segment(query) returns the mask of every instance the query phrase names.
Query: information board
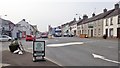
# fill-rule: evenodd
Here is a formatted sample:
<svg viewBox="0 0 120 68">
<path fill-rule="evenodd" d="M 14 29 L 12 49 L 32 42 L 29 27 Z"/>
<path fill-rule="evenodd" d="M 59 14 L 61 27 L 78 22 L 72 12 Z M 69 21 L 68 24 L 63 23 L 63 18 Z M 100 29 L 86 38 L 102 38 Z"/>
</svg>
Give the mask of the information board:
<svg viewBox="0 0 120 68">
<path fill-rule="evenodd" d="M 44 57 L 45 55 L 45 41 L 33 41 L 33 57 L 36 57 L 40 56 Z"/>
</svg>

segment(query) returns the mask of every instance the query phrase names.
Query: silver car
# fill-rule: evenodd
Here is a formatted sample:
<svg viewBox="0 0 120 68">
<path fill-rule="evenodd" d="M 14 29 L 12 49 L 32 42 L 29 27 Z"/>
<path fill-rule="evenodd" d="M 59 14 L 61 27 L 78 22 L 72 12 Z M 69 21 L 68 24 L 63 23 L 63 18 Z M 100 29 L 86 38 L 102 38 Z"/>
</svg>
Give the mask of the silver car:
<svg viewBox="0 0 120 68">
<path fill-rule="evenodd" d="M 0 35 L 0 41 L 11 41 L 12 39 L 12 38 L 6 35 Z"/>
</svg>

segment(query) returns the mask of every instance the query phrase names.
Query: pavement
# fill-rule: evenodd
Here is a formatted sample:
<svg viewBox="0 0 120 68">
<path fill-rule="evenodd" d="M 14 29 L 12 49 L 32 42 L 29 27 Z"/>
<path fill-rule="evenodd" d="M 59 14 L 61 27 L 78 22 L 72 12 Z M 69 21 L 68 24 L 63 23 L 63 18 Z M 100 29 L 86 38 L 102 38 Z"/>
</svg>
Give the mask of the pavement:
<svg viewBox="0 0 120 68">
<path fill-rule="evenodd" d="M 41 67 L 47 66 L 45 67 L 49 66 L 53 67 L 51 66 L 55 67 L 62 68 L 60 67 L 56 64 L 46 59 L 44 60 L 46 61 L 41 61 L 33 62 L 32 59 L 32 53 L 26 52 L 22 55 L 14 54 L 7 50 L 6 50 L 2 52 L 2 63 L 5 64 L 3 63 L 7 64 L 11 64 L 7 66 L 3 66 L 2 68 L 7 68 L 14 67 L 18 66 L 16 67 L 23 67 L 21 68 L 28 66 L 32 68 Z"/>
</svg>

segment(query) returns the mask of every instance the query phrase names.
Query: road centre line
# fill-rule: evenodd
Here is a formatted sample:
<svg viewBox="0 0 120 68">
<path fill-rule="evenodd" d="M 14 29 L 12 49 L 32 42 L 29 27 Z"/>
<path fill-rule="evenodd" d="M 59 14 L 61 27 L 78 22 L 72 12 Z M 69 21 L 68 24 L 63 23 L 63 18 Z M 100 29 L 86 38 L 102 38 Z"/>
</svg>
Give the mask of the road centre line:
<svg viewBox="0 0 120 68">
<path fill-rule="evenodd" d="M 55 44 L 49 44 L 46 46 L 51 47 L 57 47 L 70 45 L 76 45 L 85 44 L 82 42 L 69 42 L 71 43 L 67 43 Z"/>
</svg>

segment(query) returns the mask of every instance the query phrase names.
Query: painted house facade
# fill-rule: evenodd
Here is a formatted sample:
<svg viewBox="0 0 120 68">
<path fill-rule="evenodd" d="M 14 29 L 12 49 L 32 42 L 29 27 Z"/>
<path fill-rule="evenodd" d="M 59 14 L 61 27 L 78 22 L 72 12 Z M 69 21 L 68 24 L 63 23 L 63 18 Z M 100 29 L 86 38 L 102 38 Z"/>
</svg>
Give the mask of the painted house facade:
<svg viewBox="0 0 120 68">
<path fill-rule="evenodd" d="M 25 21 L 25 19 L 22 20 L 16 24 L 12 33 L 14 36 L 14 38 L 25 38 L 27 34 L 28 35 L 34 35 L 36 33 L 34 32 L 38 30 L 35 28 L 37 26 L 32 26 L 32 25 Z"/>
<path fill-rule="evenodd" d="M 62 27 L 62 35 L 66 34 L 64 33 L 69 33 L 70 31 L 69 23 L 65 23 L 67 24 L 64 24 L 60 27 Z"/>
<path fill-rule="evenodd" d="M 69 24 L 69 33 L 74 35 L 75 37 L 77 34 L 77 22 L 75 17 L 74 20 L 70 21 Z"/>
<path fill-rule="evenodd" d="M 11 37 L 14 35 L 12 35 L 12 31 L 14 28 L 15 24 L 8 20 L 7 20 L 0 18 L 0 23 L 1 21 L 0 26 L 1 26 L 0 31 L 1 29 L 0 33 L 3 35 L 7 35 Z"/>
<path fill-rule="evenodd" d="M 103 31 L 104 35 L 107 35 L 107 37 L 112 37 L 110 38 L 116 37 L 114 38 L 119 37 L 120 39 L 120 11 L 119 4 L 115 4 L 115 7 L 113 12 L 107 16 L 104 20 L 104 25 L 103 29 L 105 29 Z"/>
</svg>

